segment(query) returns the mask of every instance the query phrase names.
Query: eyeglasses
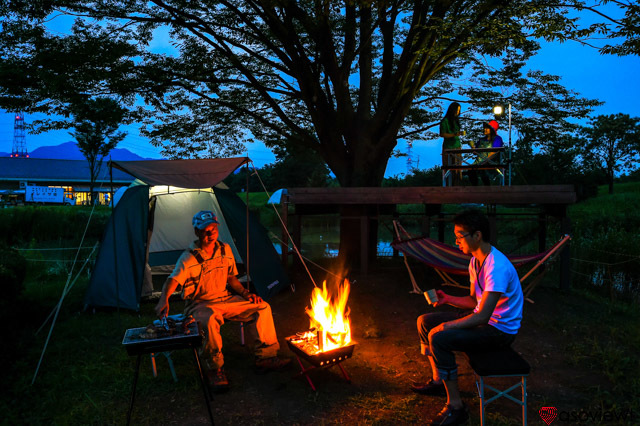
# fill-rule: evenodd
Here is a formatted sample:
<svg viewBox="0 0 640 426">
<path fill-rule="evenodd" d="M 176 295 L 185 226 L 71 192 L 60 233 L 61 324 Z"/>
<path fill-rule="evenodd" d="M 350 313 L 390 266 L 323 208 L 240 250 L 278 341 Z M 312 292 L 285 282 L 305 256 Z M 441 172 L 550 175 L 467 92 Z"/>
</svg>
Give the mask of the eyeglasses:
<svg viewBox="0 0 640 426">
<path fill-rule="evenodd" d="M 202 231 L 202 234 L 205 236 L 209 236 L 213 235 L 213 234 L 218 232 L 218 230 L 216 226 L 214 229 L 206 231 Z"/>
<path fill-rule="evenodd" d="M 471 235 L 470 233 L 466 233 L 466 234 L 458 236 L 456 234 L 455 238 L 456 243 L 457 242 Z"/>
</svg>

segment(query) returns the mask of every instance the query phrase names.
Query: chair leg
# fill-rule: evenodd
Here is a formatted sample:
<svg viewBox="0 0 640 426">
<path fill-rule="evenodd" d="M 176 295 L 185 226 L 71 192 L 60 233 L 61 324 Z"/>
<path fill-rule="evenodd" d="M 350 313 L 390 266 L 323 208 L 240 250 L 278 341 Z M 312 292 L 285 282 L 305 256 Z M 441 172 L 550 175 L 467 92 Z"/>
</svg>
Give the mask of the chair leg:
<svg viewBox="0 0 640 426">
<path fill-rule="evenodd" d="M 156 366 L 155 353 L 150 353 L 150 357 L 152 370 L 153 376 L 154 378 L 157 377 L 157 370 Z"/>
<path fill-rule="evenodd" d="M 526 380 L 526 376 L 522 376 L 522 387 L 523 405 L 522 409 L 523 419 L 523 426 L 527 426 L 527 397 Z"/>
<path fill-rule="evenodd" d="M 485 399 L 484 384 L 484 380 L 482 376 L 479 376 L 480 386 L 479 385 L 480 407 L 480 418 L 481 426 L 485 426 Z"/>
<path fill-rule="evenodd" d="M 244 322 L 240 322 L 240 337 L 241 345 L 244 346 L 245 346 L 245 341 L 244 326 Z"/>
<path fill-rule="evenodd" d="M 171 352 L 163 352 L 168 362 L 168 363 L 174 382 L 178 382 L 178 379 L 175 371 L 173 362 L 171 356 Z"/>
</svg>

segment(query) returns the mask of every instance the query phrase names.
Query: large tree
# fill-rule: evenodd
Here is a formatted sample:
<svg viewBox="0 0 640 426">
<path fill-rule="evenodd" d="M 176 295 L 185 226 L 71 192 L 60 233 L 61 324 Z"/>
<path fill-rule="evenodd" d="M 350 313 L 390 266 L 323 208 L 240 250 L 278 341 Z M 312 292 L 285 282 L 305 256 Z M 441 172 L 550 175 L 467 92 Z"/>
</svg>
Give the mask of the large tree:
<svg viewBox="0 0 640 426">
<path fill-rule="evenodd" d="M 566 125 L 570 116 L 584 117 L 593 103 L 581 101 L 558 84 L 557 78 L 537 72 L 522 73 L 526 59 L 539 48 L 537 40 L 588 39 L 592 34 L 623 35 L 625 44 L 609 46 L 608 53 L 637 52 L 637 5 L 615 1 L 625 13 L 623 19 L 613 20 L 601 14 L 599 23 L 580 28 L 579 13 L 598 12 L 599 3 L 576 0 L 561 2 L 546 0 L 402 0 L 391 1 L 197 0 L 103 1 L 55 0 L 33 3 L 8 0 L 0 9 L 4 17 L 0 39 L 0 100 L 5 107 L 64 113 L 70 100 L 79 95 L 117 95 L 132 105 L 138 95 L 146 107 L 135 108 L 144 124 L 143 133 L 161 146 L 168 157 L 220 156 L 240 153 L 243 141 L 259 139 L 272 148 L 293 142 L 321 156 L 342 186 L 379 186 L 388 161 L 400 139 L 431 139 L 434 135 L 429 129 L 442 115 L 442 104 L 451 97 L 469 100 L 468 116 L 476 109 L 487 113 L 489 105 L 506 94 L 498 88 L 509 87 L 508 101 L 528 120 L 545 115 L 553 118 L 553 126 L 544 132 L 552 133 Z M 78 17 L 69 35 L 47 32 L 58 14 Z M 163 53 L 153 48 L 152 41 L 166 35 L 175 50 Z M 535 144 L 536 132 L 526 132 Z"/>
<path fill-rule="evenodd" d="M 97 194 L 94 190 L 96 181 L 104 158 L 127 134 L 117 130 L 125 119 L 126 112 L 117 101 L 109 98 L 99 98 L 76 101 L 72 106 L 73 117 L 68 124 L 75 130 L 69 133 L 76 139 L 78 147 L 87 160 L 90 172 L 90 194 L 91 204 L 95 203 Z"/>
<path fill-rule="evenodd" d="M 148 2 L 52 0 L 27 7 L 24 2 L 6 2 L 2 32 L 6 106 L 27 100 L 31 108 L 63 109 L 66 102 L 79 93 L 118 94 L 130 100 L 140 94 L 155 116 L 148 119 L 144 133 L 163 146 L 169 156 L 223 155 L 239 151 L 241 140 L 259 139 L 273 147 L 292 141 L 321 155 L 342 186 L 376 186 L 381 183 L 388 160 L 400 137 L 427 138 L 426 127 L 441 115 L 442 96 L 454 93 L 472 97 L 478 107 L 487 108 L 476 96 L 479 90 L 466 88 L 466 79 L 477 78 L 480 70 L 501 79 L 519 76 L 523 61 L 537 49 L 536 39 L 584 38 L 596 31 L 608 31 L 602 24 L 580 29 L 576 17 L 567 17 L 567 12 L 585 8 L 586 2 L 573 0 L 563 4 L 546 0 L 522 1 L 491 0 L 385 1 L 214 1 L 154 0 Z M 47 19 L 57 13 L 80 16 L 69 36 L 46 33 Z M 176 54 L 153 53 L 148 43 L 161 32 L 168 32 Z M 543 88 L 545 75 L 530 74 L 524 92 Z M 627 6 L 628 16 L 638 15 L 635 6 Z M 617 22 L 622 29 L 633 25 L 625 22 Z M 489 92 L 493 102 L 501 93 Z M 485 58 L 496 58 L 489 68 Z"/>
<path fill-rule="evenodd" d="M 586 162 L 598 166 L 606 175 L 610 195 L 614 193 L 614 178 L 616 173 L 634 171 L 639 167 L 640 153 L 640 117 L 631 117 L 627 114 L 619 113 L 608 115 L 600 115 L 591 120 L 590 125 L 581 129 L 586 141 L 583 147 L 583 156 Z"/>
</svg>

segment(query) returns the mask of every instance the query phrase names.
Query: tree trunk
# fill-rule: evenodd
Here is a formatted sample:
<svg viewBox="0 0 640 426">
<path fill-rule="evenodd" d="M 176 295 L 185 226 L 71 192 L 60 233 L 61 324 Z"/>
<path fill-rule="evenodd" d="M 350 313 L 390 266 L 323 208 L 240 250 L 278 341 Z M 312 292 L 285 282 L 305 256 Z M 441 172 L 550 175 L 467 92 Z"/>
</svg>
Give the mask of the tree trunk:
<svg viewBox="0 0 640 426">
<path fill-rule="evenodd" d="M 613 194 L 614 192 L 614 187 L 613 189 L 614 181 L 614 174 L 613 169 L 611 166 L 607 172 L 608 188 L 608 192 L 609 194 Z"/>
<path fill-rule="evenodd" d="M 362 257 L 364 255 L 369 263 L 375 259 L 377 252 L 378 229 L 377 210 L 377 205 L 343 205 L 340 210 L 340 230 L 339 263 L 344 269 L 349 270 L 357 269 L 362 270 Z M 363 253 L 363 241 L 366 242 Z"/>
<path fill-rule="evenodd" d="M 370 264 L 376 258 L 378 237 L 378 205 L 363 204 L 361 205 L 342 205 L 340 211 L 340 236 L 339 259 L 341 266 L 349 270 L 354 269 L 363 269 L 362 261 L 364 256 Z M 342 159 L 342 164 L 334 168 L 334 172 L 338 178 L 342 187 L 377 187 L 381 186 L 390 152 L 395 146 L 395 140 L 386 143 L 387 149 L 379 149 L 385 143 L 379 140 L 375 143 L 363 144 L 365 148 L 358 154 Z M 364 248 L 365 252 L 363 254 L 363 240 L 365 243 Z"/>
</svg>

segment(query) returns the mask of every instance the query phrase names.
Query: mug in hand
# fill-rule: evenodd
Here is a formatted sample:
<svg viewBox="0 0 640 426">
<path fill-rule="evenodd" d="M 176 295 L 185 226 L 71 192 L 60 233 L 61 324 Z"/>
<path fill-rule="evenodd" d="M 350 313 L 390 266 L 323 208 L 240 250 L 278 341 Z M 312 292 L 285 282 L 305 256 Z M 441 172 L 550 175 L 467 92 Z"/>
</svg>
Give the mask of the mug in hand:
<svg viewBox="0 0 640 426">
<path fill-rule="evenodd" d="M 431 289 L 424 292 L 424 295 L 428 303 L 431 305 L 432 305 L 439 300 L 438 299 L 435 289 Z"/>
</svg>

